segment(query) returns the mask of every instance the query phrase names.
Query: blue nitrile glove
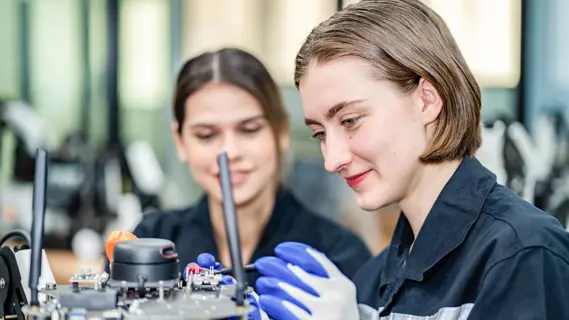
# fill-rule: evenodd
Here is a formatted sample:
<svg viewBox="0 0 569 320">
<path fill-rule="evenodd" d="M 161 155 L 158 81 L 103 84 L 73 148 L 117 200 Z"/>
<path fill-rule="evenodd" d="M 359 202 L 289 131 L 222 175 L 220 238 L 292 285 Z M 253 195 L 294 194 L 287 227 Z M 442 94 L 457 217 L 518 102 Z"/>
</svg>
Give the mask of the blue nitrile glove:
<svg viewBox="0 0 569 320">
<path fill-rule="evenodd" d="M 267 314 L 260 309 L 259 302 L 259 296 L 254 292 L 247 294 L 247 299 L 250 305 L 251 305 L 256 309 L 248 314 L 248 320 L 269 320 Z M 207 253 L 203 253 L 198 256 L 197 261 L 198 265 L 203 268 L 208 268 L 213 267 L 216 271 L 224 268 L 219 262 L 215 261 L 213 255 Z M 235 284 L 236 282 L 234 278 L 228 275 L 223 275 L 220 284 L 226 285 Z M 227 320 L 238 320 L 238 317 L 232 317 Z"/>
<path fill-rule="evenodd" d="M 262 275 L 256 283 L 261 309 L 265 311 L 271 319 L 279 320 L 306 319 L 325 319 L 329 320 L 338 319 L 359 319 L 359 314 L 356 297 L 356 289 L 354 283 L 349 279 L 322 253 L 311 247 L 301 243 L 291 242 L 285 242 L 275 248 L 276 257 L 263 257 L 255 262 L 256 269 Z"/>
<path fill-rule="evenodd" d="M 206 253 L 201 253 L 197 258 L 197 263 L 200 267 L 208 269 L 210 269 L 212 266 L 214 270 L 220 270 L 224 268 L 222 264 L 216 261 L 213 255 Z M 235 282 L 234 280 L 231 276 L 227 275 L 222 275 L 222 279 L 219 283 L 225 285 L 234 284 Z"/>
</svg>

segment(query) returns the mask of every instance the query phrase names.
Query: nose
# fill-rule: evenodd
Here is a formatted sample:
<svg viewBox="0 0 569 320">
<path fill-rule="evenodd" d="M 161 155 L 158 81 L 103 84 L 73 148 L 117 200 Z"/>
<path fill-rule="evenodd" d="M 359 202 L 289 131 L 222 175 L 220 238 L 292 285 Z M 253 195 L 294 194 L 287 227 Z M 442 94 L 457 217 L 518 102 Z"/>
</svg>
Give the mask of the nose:
<svg viewBox="0 0 569 320">
<path fill-rule="evenodd" d="M 350 149 L 346 140 L 340 136 L 334 136 L 328 135 L 325 142 L 322 146 L 322 152 L 324 159 L 324 165 L 326 170 L 330 172 L 337 172 L 341 170 L 350 163 L 352 158 L 351 154 Z"/>
<path fill-rule="evenodd" d="M 241 152 L 238 141 L 235 139 L 234 135 L 230 134 L 226 134 L 224 138 L 223 149 L 227 154 L 228 155 L 228 159 L 230 162 L 239 159 L 241 156 Z"/>
</svg>

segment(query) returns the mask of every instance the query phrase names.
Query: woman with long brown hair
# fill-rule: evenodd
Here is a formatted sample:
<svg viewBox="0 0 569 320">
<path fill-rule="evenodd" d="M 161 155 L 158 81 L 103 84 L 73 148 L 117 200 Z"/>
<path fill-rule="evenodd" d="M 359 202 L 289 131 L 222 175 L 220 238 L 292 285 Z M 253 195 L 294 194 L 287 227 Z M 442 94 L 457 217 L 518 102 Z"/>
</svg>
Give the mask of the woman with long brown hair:
<svg viewBox="0 0 569 320">
<path fill-rule="evenodd" d="M 187 61 L 180 70 L 175 87 L 173 109 L 175 120 L 172 126 L 172 132 L 177 148 L 177 157 L 187 165 L 194 179 L 203 192 L 203 196 L 191 208 L 146 214 L 133 233 L 140 238 L 150 237 L 168 239 L 175 242 L 182 268 L 191 262 L 197 261 L 198 255 L 205 252 L 214 255 L 224 267 L 231 266 L 230 256 L 222 209 L 222 197 L 216 158 L 222 151 L 228 154 L 242 252 L 243 264 L 271 254 L 279 243 L 290 241 L 299 241 L 307 243 L 327 253 L 346 275 L 353 276 L 358 268 L 372 256 L 366 245 L 351 231 L 321 216 L 306 209 L 282 183 L 286 173 L 284 153 L 289 146 L 289 125 L 286 110 L 281 99 L 279 88 L 263 64 L 248 52 L 233 48 L 226 48 L 213 52 L 206 52 Z M 248 273 L 248 283 L 253 287 L 259 273 Z"/>
</svg>

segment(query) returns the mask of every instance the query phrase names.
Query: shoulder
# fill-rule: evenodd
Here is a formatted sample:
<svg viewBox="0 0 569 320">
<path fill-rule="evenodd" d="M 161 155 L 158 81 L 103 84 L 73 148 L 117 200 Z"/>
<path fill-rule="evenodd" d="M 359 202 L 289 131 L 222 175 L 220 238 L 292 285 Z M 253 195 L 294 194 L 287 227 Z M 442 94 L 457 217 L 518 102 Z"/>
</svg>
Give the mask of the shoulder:
<svg viewBox="0 0 569 320">
<path fill-rule="evenodd" d="M 305 211 L 304 213 L 306 220 L 307 226 L 309 226 L 312 231 L 318 234 L 319 238 L 323 240 L 323 245 L 330 250 L 337 250 L 341 251 L 350 248 L 368 251 L 367 247 L 361 238 L 353 231 L 337 222 L 328 219 L 310 211 Z"/>
<path fill-rule="evenodd" d="M 566 258 L 558 255 L 546 247 L 528 247 L 518 251 L 513 255 L 495 263 L 490 269 L 485 272 L 479 287 L 478 296 L 471 314 L 472 318 L 481 319 L 493 318 L 506 319 L 517 319 L 529 317 L 533 319 L 543 319 L 554 314 L 556 319 L 569 319 L 569 286 L 569 263 Z M 496 304 L 496 300 L 501 302 Z"/>
<path fill-rule="evenodd" d="M 353 281 L 356 286 L 358 295 L 358 301 L 369 305 L 373 305 L 373 301 L 367 301 L 372 297 L 376 297 L 378 288 L 379 288 L 384 267 L 386 263 L 387 254 L 389 247 L 387 247 L 374 257 L 361 266 L 355 274 Z"/>
<path fill-rule="evenodd" d="M 494 249 L 494 262 L 512 257 L 519 253 L 534 249 L 545 249 L 569 262 L 569 234 L 553 216 L 540 210 L 528 202 L 517 196 L 512 191 L 501 185 L 496 185 L 489 195 L 482 209 L 481 215 L 476 227 L 480 239 L 485 239 L 486 244 Z"/>
<path fill-rule="evenodd" d="M 289 200 L 295 204 L 289 207 L 290 213 L 295 215 L 294 220 L 294 228 L 298 228 L 298 234 L 302 234 L 304 239 L 298 239 L 302 242 L 309 244 L 327 255 L 329 259 L 335 263 L 342 271 L 346 275 L 351 278 L 359 268 L 364 263 L 372 257 L 368 247 L 357 234 L 339 223 L 327 218 L 323 215 L 309 210 L 300 203 L 296 199 L 292 194 L 288 194 Z"/>
<path fill-rule="evenodd" d="M 323 244 L 328 252 L 328 257 L 338 265 L 346 276 L 352 278 L 361 267 L 373 257 L 369 249 L 362 239 L 354 233 L 346 228 L 333 223 L 326 224 L 324 221 L 321 226 L 323 227 L 322 236 Z M 324 227 L 327 227 L 328 232 Z"/>
<path fill-rule="evenodd" d="M 380 275 L 383 268 L 386 262 L 387 254 L 389 247 L 384 249 L 377 255 L 363 264 L 356 274 L 354 278 L 354 282 L 363 284 L 368 282 L 370 274 L 378 274 Z"/>
<path fill-rule="evenodd" d="M 322 244 L 328 251 L 340 251 L 351 250 L 354 252 L 366 252 L 368 261 L 371 256 L 369 250 L 364 242 L 356 233 L 337 222 L 324 217 L 323 215 L 304 209 L 303 214 L 306 225 L 322 239 Z"/>
<path fill-rule="evenodd" d="M 196 205 L 181 209 L 160 211 L 146 213 L 133 232 L 138 238 L 160 238 L 173 240 L 175 232 L 186 224 L 197 218 L 199 209 Z"/>
</svg>

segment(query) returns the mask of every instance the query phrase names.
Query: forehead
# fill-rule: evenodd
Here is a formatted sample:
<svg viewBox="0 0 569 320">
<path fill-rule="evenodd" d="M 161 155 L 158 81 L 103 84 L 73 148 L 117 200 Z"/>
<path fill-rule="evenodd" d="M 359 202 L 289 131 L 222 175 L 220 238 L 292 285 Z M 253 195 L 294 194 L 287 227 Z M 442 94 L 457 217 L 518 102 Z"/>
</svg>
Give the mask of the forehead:
<svg viewBox="0 0 569 320">
<path fill-rule="evenodd" d="M 304 75 L 300 78 L 299 91 L 303 105 L 305 115 L 314 115 L 315 112 L 320 113 L 326 109 L 340 102 L 363 99 L 377 89 L 379 83 L 372 78 L 372 66 L 368 63 L 361 59 L 353 57 L 343 57 L 324 63 L 319 63 L 311 64 Z"/>
<path fill-rule="evenodd" d="M 262 106 L 255 97 L 246 91 L 234 85 L 223 83 L 211 83 L 205 85 L 193 94 L 185 102 L 186 120 L 189 123 L 204 123 L 215 124 L 232 123 L 263 114 Z"/>
<path fill-rule="evenodd" d="M 345 57 L 322 63 L 312 63 L 308 68 L 306 73 L 300 78 L 299 91 L 302 96 L 308 98 L 314 98 L 318 97 L 321 99 L 327 98 L 332 99 L 336 97 L 342 97 L 351 92 L 359 92 L 364 91 L 362 85 L 373 80 L 371 76 L 373 70 L 370 64 L 360 59 L 352 57 Z"/>
<path fill-rule="evenodd" d="M 396 87 L 394 83 L 387 80 L 379 80 L 374 75 L 374 66 L 362 59 L 354 57 L 343 57 L 324 63 L 312 64 L 300 79 L 299 88 L 305 118 L 316 119 L 321 119 L 328 110 L 337 105 L 359 100 L 364 101 L 377 105 L 392 104 L 394 101 L 406 97 Z"/>
</svg>

